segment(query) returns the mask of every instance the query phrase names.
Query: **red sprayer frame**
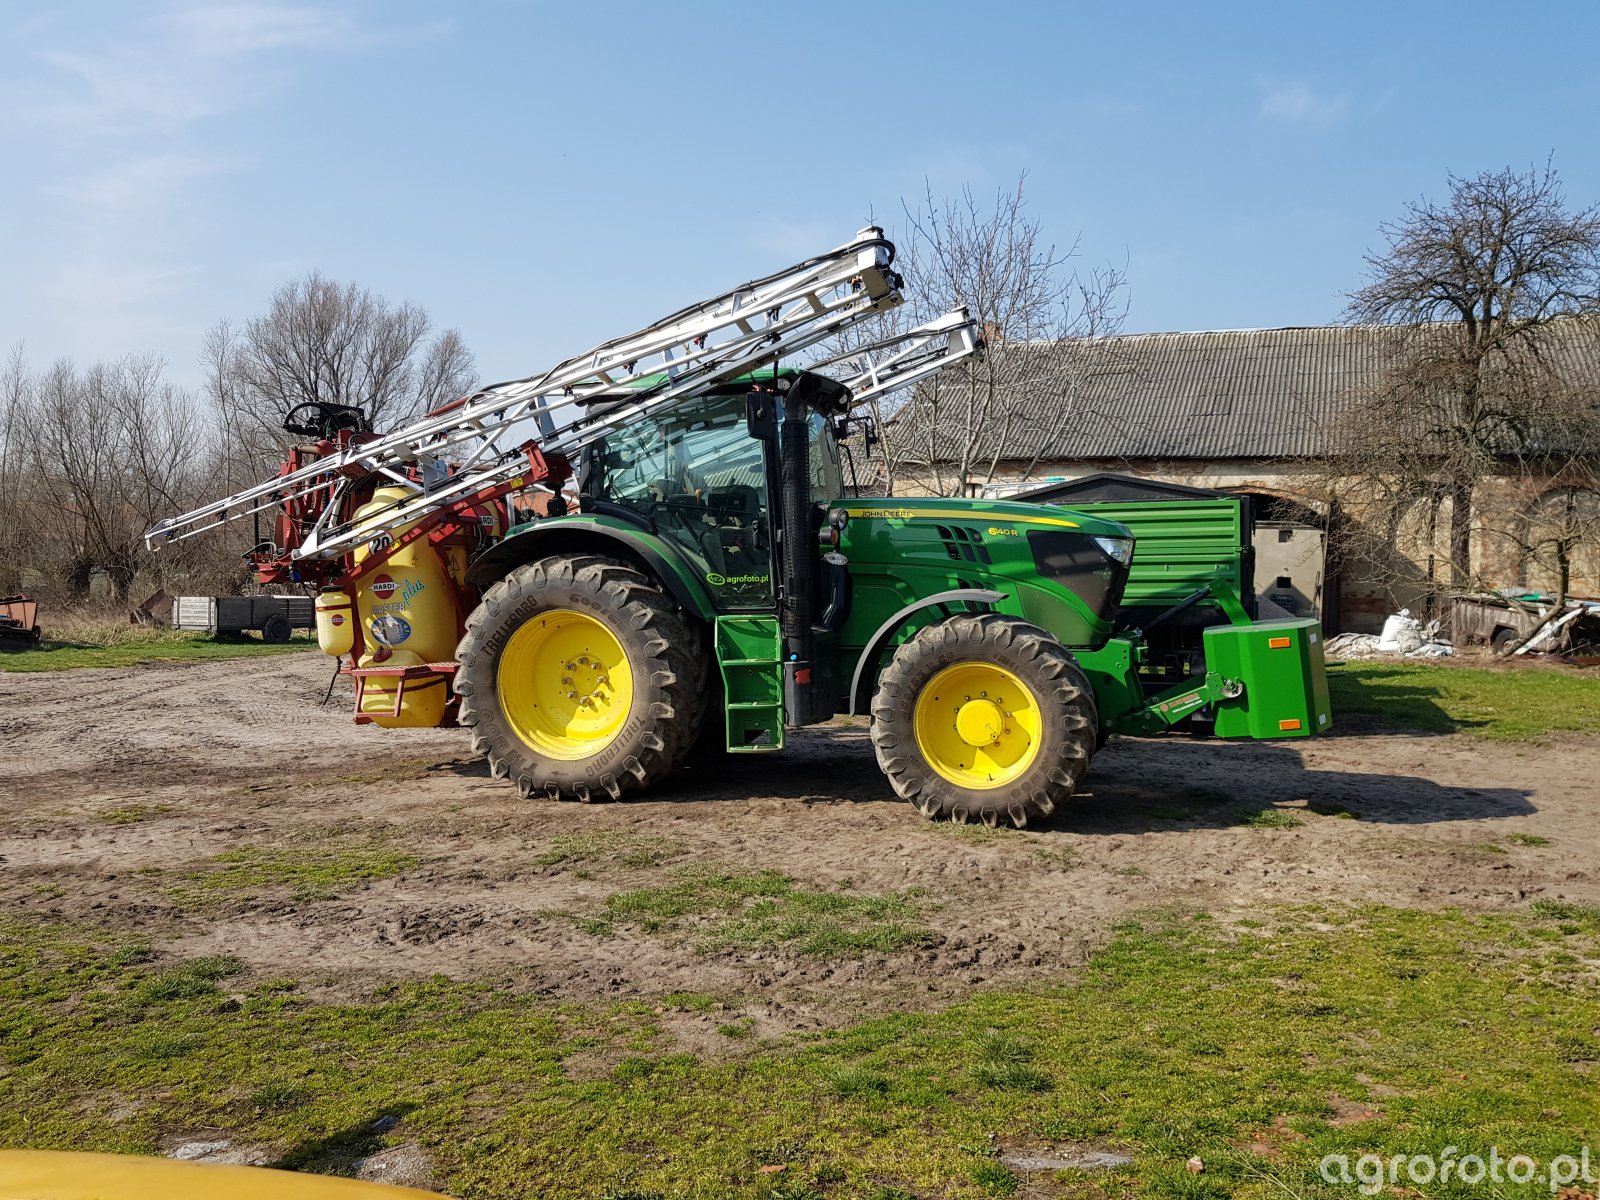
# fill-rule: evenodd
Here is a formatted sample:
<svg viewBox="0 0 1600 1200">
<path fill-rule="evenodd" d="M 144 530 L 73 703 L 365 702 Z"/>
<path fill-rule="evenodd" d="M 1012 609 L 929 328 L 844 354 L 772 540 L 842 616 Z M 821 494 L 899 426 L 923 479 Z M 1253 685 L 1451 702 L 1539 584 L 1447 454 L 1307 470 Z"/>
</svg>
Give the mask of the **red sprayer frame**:
<svg viewBox="0 0 1600 1200">
<path fill-rule="evenodd" d="M 296 559 L 293 552 L 302 543 L 302 531 L 315 525 L 337 495 L 337 480 L 330 476 L 323 485 L 281 505 L 276 522 L 277 541 L 271 547 L 253 549 L 249 558 L 260 583 L 290 582 L 338 588 L 347 592 L 403 549 L 425 538 L 439 548 L 465 536 L 469 525 L 482 525 L 477 509 L 499 504 L 507 496 L 537 482 L 558 489 L 572 473 L 564 455 L 545 456 L 533 441 L 518 447 L 528 460 L 528 471 L 519 477 L 483 487 L 421 517 L 381 549 L 373 549 L 357 564 L 353 553 L 329 559 Z M 356 666 L 367 650 L 360 621 L 353 620 L 353 644 L 349 653 L 350 665 L 340 669 L 355 681 L 355 722 L 370 723 L 375 715 L 361 712 L 367 676 L 396 678 L 394 716 L 400 713 L 407 684 L 420 684 L 440 678 L 452 679 L 458 665 L 454 662 L 393 666 Z M 372 435 L 340 432 L 337 441 L 293 448 L 279 471 L 282 476 Z M 479 600 L 475 589 L 463 584 L 453 589 L 458 639 L 464 633 L 465 618 Z M 346 495 L 347 518 L 382 481 L 373 477 L 374 489 L 357 489 Z M 454 724 L 456 700 L 451 697 L 444 724 Z M 502 528 L 509 514 L 501 510 Z"/>
</svg>

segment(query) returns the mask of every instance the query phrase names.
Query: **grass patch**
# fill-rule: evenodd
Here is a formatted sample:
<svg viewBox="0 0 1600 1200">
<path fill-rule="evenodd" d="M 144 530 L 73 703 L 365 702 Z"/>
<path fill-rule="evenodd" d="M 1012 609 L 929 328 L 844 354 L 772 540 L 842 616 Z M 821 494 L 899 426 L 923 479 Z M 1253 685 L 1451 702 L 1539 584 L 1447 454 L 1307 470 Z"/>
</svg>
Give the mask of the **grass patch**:
<svg viewBox="0 0 1600 1200">
<path fill-rule="evenodd" d="M 970 1167 L 968 1173 L 970 1179 L 987 1195 L 1000 1196 L 1016 1195 L 1020 1187 L 1020 1180 L 1012 1171 L 997 1162 L 979 1162 Z"/>
<path fill-rule="evenodd" d="M 1306 802 L 1306 809 L 1314 814 L 1348 820 L 1353 820 L 1357 818 L 1357 814 L 1338 802 L 1318 799 L 1313 799 Z"/>
<path fill-rule="evenodd" d="M 283 980 L 250 981 L 232 960 L 152 961 L 94 930 L 0 917 L 0 1145 L 149 1153 L 197 1129 L 218 1128 L 241 1144 L 270 1146 L 283 1164 L 305 1163 L 386 1113 L 404 1113 L 404 1135 L 435 1158 L 444 1190 L 469 1200 L 538 1197 L 938 1197 L 965 1200 L 1026 1190 L 996 1156 L 996 1147 L 1078 1144 L 1125 1149 L 1133 1164 L 1090 1180 L 1030 1175 L 1025 1185 L 1058 1195 L 1300 1197 L 1325 1200 L 1354 1193 L 1318 1179 L 1324 1154 L 1524 1153 L 1541 1162 L 1580 1151 L 1600 1127 L 1594 979 L 1576 967 L 1600 959 L 1600 925 L 1549 943 L 1560 924 L 1600 914 L 1552 900 L 1537 910 L 1491 914 L 1307 907 L 1264 909 L 1270 930 L 1158 912 L 1125 922 L 1071 984 L 982 993 L 937 1012 L 908 1011 L 704 1057 L 683 1053 L 647 1003 L 560 1005 L 535 994 L 439 977 L 396 982 L 358 1003 L 305 999 Z M 615 1067 L 569 1074 L 563 1062 L 599 1057 Z M 1265 1137 L 1277 1147 L 1270 1161 L 1238 1148 Z M 1372 1111 L 1354 1124 L 1339 1115 L 1351 1103 Z M 1206 1161 L 1203 1177 L 1182 1170 L 1191 1154 Z M 1544 1184 L 1495 1195 L 1550 1195 Z"/>
<path fill-rule="evenodd" d="M 675 839 L 616 831 L 598 831 L 559 835 L 552 840 L 551 849 L 533 859 L 536 863 L 546 866 L 611 861 L 630 867 L 645 867 L 658 865 L 667 858 L 682 851 L 684 845 Z"/>
<path fill-rule="evenodd" d="M 1600 906 L 1563 900 L 1543 899 L 1535 901 L 1530 908 L 1536 915 L 1557 920 L 1576 922 L 1600 929 Z"/>
<path fill-rule="evenodd" d="M 150 816 L 171 812 L 171 806 L 166 804 L 147 805 L 141 804 L 132 804 L 111 809 L 99 810 L 95 814 L 98 819 L 113 824 L 133 824 L 141 822 Z"/>
<path fill-rule="evenodd" d="M 1034 852 L 1037 859 L 1042 862 L 1064 868 L 1074 868 L 1082 865 L 1082 860 L 1076 849 L 1068 844 L 1058 847 L 1036 847 Z"/>
<path fill-rule="evenodd" d="M 602 913 L 579 921 L 588 932 L 608 934 L 620 926 L 636 926 L 654 934 L 692 924 L 697 943 L 702 950 L 734 949 L 748 951 L 784 949 L 815 956 L 846 956 L 871 951 L 888 952 L 919 943 L 928 936 L 920 921 L 916 889 L 885 895 L 859 895 L 849 891 L 825 892 L 798 888 L 792 879 L 773 870 L 736 874 L 698 868 L 676 870 L 674 883 L 618 893 L 607 898 Z"/>
<path fill-rule="evenodd" d="M 1524 847 L 1539 847 L 1551 845 L 1551 840 L 1545 837 L 1524 833 L 1513 833 L 1505 839 L 1512 844 Z"/>
<path fill-rule="evenodd" d="M 1331 705 L 1341 728 L 1361 732 L 1467 733 L 1494 740 L 1530 741 L 1555 732 L 1600 732 L 1600 678 L 1540 667 L 1509 667 L 1495 670 L 1422 664 L 1398 664 L 1349 661 L 1328 665 Z"/>
<path fill-rule="evenodd" d="M 147 976 L 135 993 L 137 999 L 145 1005 L 152 1005 L 160 1002 L 210 996 L 220 991 L 217 981 L 240 973 L 244 968 L 238 960 L 227 956 L 213 956 L 170 966 Z"/>
<path fill-rule="evenodd" d="M 951 821 L 938 821 L 924 828 L 935 836 L 973 844 L 987 844 L 999 841 L 1023 837 L 1020 832 L 1007 826 L 989 826 L 980 822 L 962 823 Z"/>
<path fill-rule="evenodd" d="M 302 652 L 315 648 L 315 641 L 304 631 L 298 631 L 289 643 L 269 644 L 249 635 L 220 636 L 172 630 L 156 630 L 130 626 L 138 636 L 108 644 L 69 640 L 43 640 L 37 648 L 0 651 L 0 672 L 30 673 L 85 668 L 117 668 L 160 662 L 186 662 L 258 657 L 284 653 Z"/>
<path fill-rule="evenodd" d="M 165 892 L 185 908 L 204 908 L 216 904 L 252 899 L 263 894 L 286 894 L 301 904 L 333 898 L 353 884 L 393 877 L 418 865 L 418 858 L 380 843 L 357 847 L 316 846 L 263 848 L 245 845 L 218 855 L 202 870 L 184 872 Z"/>
<path fill-rule="evenodd" d="M 1260 810 L 1242 814 L 1233 821 L 1234 825 L 1253 828 L 1282 829 L 1300 828 L 1304 822 L 1292 812 L 1276 808 L 1266 808 Z"/>
<path fill-rule="evenodd" d="M 1054 1085 L 1051 1076 L 1032 1065 L 1035 1053 L 1031 1044 L 1009 1035 L 990 1033 L 982 1038 L 978 1045 L 979 1062 L 972 1068 L 972 1079 L 981 1086 L 990 1089 L 1040 1093 L 1052 1090 Z"/>
</svg>

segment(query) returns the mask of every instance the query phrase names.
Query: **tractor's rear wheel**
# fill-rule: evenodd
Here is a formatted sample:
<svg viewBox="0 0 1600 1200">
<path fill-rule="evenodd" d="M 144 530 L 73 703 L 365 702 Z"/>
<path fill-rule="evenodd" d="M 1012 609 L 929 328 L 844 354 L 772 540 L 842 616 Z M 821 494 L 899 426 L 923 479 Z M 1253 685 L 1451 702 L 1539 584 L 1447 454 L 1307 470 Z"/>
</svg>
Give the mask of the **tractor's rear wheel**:
<svg viewBox="0 0 1600 1200">
<path fill-rule="evenodd" d="M 897 793 L 929 818 L 1021 827 L 1045 818 L 1072 795 L 1086 772 L 1098 740 L 1098 714 L 1090 682 L 1071 655 L 1043 629 L 1016 618 L 991 613 L 959 615 L 924 629 L 900 648 L 880 677 L 872 706 L 872 737 L 878 761 Z"/>
<path fill-rule="evenodd" d="M 554 799 L 614 799 L 659 780 L 679 763 L 698 729 L 704 689 L 704 666 L 699 637 L 668 599 L 642 573 L 612 560 L 591 556 L 556 556 L 520 567 L 490 589 L 467 622 L 456 689 L 461 698 L 460 724 L 471 729 L 475 751 L 487 755 L 493 776 L 513 779 L 524 796 L 542 794 Z"/>
</svg>

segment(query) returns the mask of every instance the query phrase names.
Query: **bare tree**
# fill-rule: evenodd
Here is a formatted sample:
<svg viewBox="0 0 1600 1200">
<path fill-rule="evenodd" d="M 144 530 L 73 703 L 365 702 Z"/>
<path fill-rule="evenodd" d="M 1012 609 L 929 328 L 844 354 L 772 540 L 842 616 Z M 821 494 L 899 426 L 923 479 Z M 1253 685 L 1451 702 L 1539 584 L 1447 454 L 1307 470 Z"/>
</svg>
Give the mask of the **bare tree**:
<svg viewBox="0 0 1600 1200">
<path fill-rule="evenodd" d="M 363 407 L 379 430 L 398 426 L 473 388 L 475 363 L 455 329 L 430 336 L 432 322 L 425 310 L 408 302 L 396 306 L 353 283 L 337 283 L 314 271 L 277 289 L 266 312 L 237 327 L 224 319 L 209 331 L 203 353 L 207 394 L 218 411 L 227 440 L 242 451 L 239 470 L 253 482 L 294 439 L 280 428 L 285 414 L 297 405 L 317 401 Z"/>
<path fill-rule="evenodd" d="M 912 397 L 893 397 L 872 411 L 881 441 L 878 452 L 887 491 L 907 482 L 937 494 L 960 494 L 994 479 L 1000 460 L 1022 457 L 1026 478 L 1055 434 L 1073 420 L 1084 383 L 1106 352 L 1105 336 L 1117 332 L 1127 309 L 1124 271 L 1108 266 L 1074 272 L 1078 244 L 1063 249 L 1048 240 L 1039 221 L 1027 211 L 1024 174 L 1012 189 L 997 191 L 992 205 L 981 204 L 969 188 L 953 201 L 939 201 L 929 189 L 918 208 L 904 206 L 909 235 L 900 240 L 896 267 L 905 275 L 908 303 L 888 319 L 906 329 L 964 304 L 981 326 L 987 349 L 983 361 L 951 368 L 919 386 Z M 865 336 L 882 336 L 881 330 L 869 329 Z"/>
<path fill-rule="evenodd" d="M 20 397 L 23 476 L 17 506 L 23 526 L 34 534 L 27 546 L 35 570 L 61 584 L 72 599 L 86 599 L 96 572 L 105 577 L 117 602 L 125 604 L 137 574 L 148 562 L 142 536 L 157 517 L 191 503 L 204 476 L 206 440 L 191 398 L 164 380 L 159 359 L 131 356 L 113 363 L 97 363 L 81 371 L 65 359 L 35 376 L 14 356 L 7 376 L 9 389 Z"/>
<path fill-rule="evenodd" d="M 1597 460 L 1587 413 L 1594 400 L 1593 385 L 1572 370 L 1574 346 L 1595 336 L 1587 318 L 1600 311 L 1600 208 L 1568 209 L 1556 171 L 1547 164 L 1543 169 L 1493 171 L 1468 178 L 1450 177 L 1450 200 L 1409 204 L 1403 219 L 1380 227 L 1386 248 L 1367 256 L 1368 282 L 1349 298 L 1348 319 L 1385 327 L 1385 367 L 1379 380 L 1334 422 L 1328 441 L 1339 448 L 1327 464 L 1327 491 L 1348 511 L 1385 514 L 1391 535 L 1405 522 L 1428 530 L 1442 568 L 1429 591 L 1474 586 L 1474 522 L 1480 529 L 1479 492 L 1490 478 L 1594 471 Z"/>
<path fill-rule="evenodd" d="M 12 348 L 0 377 L 0 594 L 14 593 L 22 588 L 22 573 L 30 541 L 30 526 L 25 507 L 28 444 L 27 440 L 30 378 L 23 354 L 23 347 L 19 344 Z"/>
</svg>

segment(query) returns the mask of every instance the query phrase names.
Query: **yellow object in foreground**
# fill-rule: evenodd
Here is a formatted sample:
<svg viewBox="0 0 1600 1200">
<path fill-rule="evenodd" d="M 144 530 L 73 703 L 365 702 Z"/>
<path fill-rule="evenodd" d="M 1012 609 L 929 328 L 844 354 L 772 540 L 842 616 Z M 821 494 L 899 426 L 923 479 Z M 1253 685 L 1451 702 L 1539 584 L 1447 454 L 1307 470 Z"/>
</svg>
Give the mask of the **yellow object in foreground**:
<svg viewBox="0 0 1600 1200">
<path fill-rule="evenodd" d="M 196 1163 L 132 1155 L 0 1150 L 0 1200 L 261 1200 L 440 1200 L 437 1193 L 338 1178 L 253 1167 Z"/>
</svg>

